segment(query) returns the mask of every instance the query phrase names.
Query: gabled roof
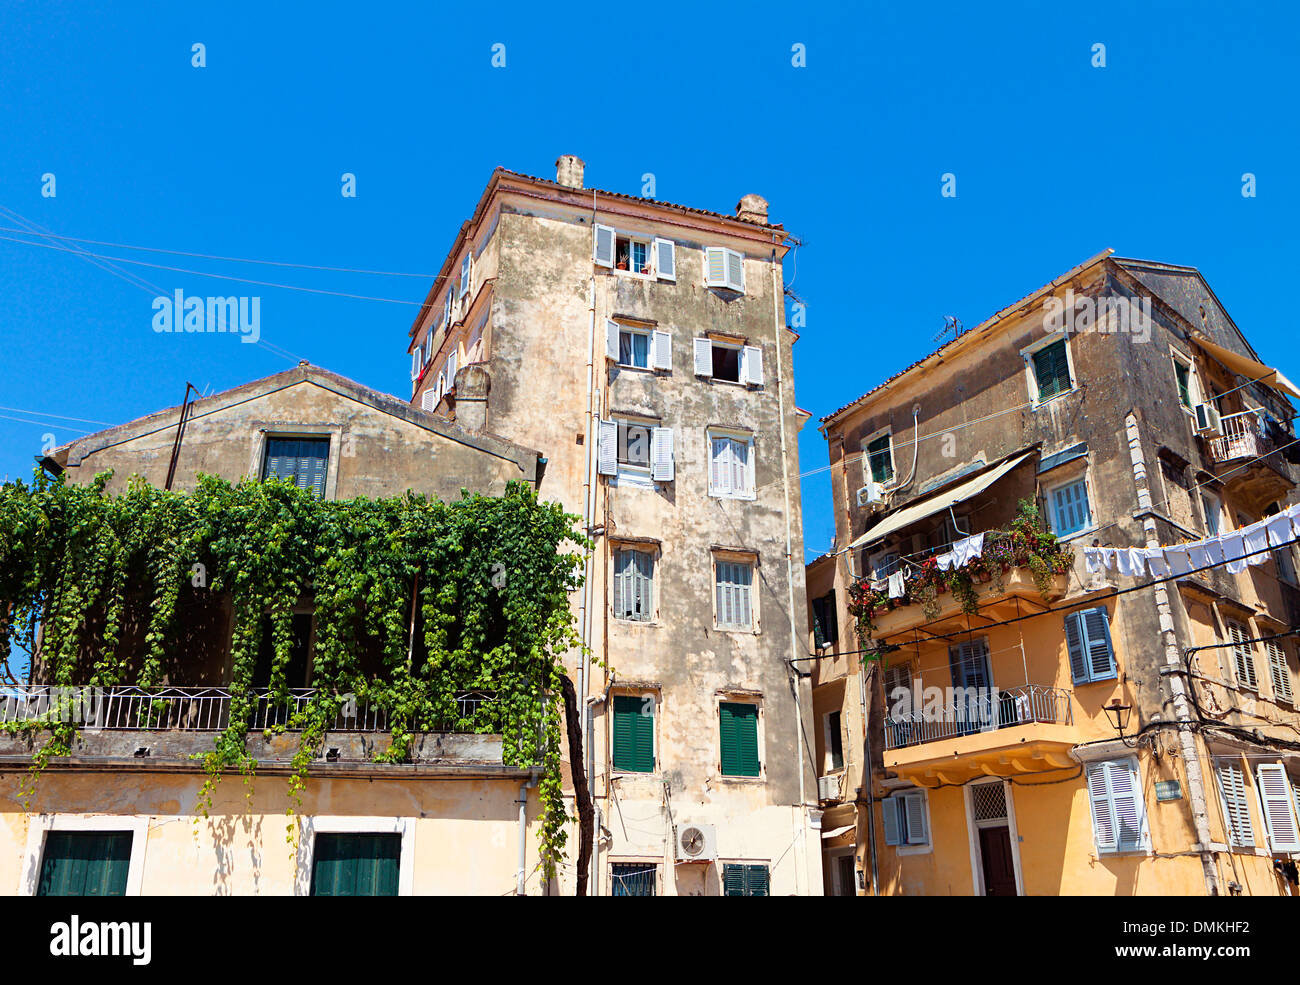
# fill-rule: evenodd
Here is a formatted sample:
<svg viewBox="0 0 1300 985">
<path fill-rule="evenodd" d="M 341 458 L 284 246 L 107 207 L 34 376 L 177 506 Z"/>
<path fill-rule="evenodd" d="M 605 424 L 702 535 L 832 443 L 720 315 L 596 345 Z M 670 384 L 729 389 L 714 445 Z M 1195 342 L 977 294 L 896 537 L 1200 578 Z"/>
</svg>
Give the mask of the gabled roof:
<svg viewBox="0 0 1300 985">
<path fill-rule="evenodd" d="M 541 453 L 487 432 L 470 432 L 444 417 L 421 409 L 398 397 L 374 389 L 304 361 L 292 368 L 201 399 L 191 403 L 190 422 L 247 401 L 304 383 L 316 386 L 490 455 L 522 464 L 540 457 Z M 89 454 L 156 432 L 176 428 L 181 408 L 175 406 L 83 437 L 53 450 L 48 456 L 61 466 L 77 466 Z"/>
</svg>

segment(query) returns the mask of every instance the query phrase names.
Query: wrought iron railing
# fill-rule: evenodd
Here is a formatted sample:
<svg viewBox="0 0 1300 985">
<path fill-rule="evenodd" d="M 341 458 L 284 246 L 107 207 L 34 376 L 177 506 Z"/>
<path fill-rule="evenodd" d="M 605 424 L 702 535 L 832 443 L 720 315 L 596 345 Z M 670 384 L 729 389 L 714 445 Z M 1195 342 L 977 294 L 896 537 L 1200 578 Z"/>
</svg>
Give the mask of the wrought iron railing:
<svg viewBox="0 0 1300 985">
<path fill-rule="evenodd" d="M 1071 690 L 1039 685 L 1026 685 L 996 691 L 985 689 L 953 689 L 952 698 L 937 713 L 931 708 L 928 712 L 918 694 L 916 701 L 923 707 L 911 713 L 890 715 L 885 721 L 885 748 L 892 750 L 945 739 L 993 731 L 1030 723 L 1072 724 Z"/>
<path fill-rule="evenodd" d="M 154 687 L 120 686 L 103 688 L 88 686 L 18 685 L 0 687 L 0 723 L 71 721 L 89 728 L 125 730 L 223 731 L 229 724 L 234 694 L 226 687 Z M 308 688 L 274 692 L 265 688 L 253 691 L 249 731 L 282 727 L 288 731 L 296 730 L 317 689 Z M 497 727 L 493 695 L 486 691 L 466 691 L 457 696 L 454 717 L 434 723 L 405 723 L 407 729 L 432 732 L 474 732 Z M 390 728 L 389 710 L 342 695 L 340 709 L 330 731 L 385 732 Z"/>
</svg>

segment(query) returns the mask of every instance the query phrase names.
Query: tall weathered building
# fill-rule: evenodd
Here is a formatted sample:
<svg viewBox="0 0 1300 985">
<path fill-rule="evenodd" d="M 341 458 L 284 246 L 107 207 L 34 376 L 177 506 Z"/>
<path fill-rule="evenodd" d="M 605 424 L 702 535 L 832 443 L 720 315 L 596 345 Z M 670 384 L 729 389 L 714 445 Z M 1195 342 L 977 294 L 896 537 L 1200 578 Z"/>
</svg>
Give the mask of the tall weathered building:
<svg viewBox="0 0 1300 985">
<path fill-rule="evenodd" d="M 553 182 L 498 169 L 455 241 L 410 333 L 412 402 L 541 450 L 545 458 L 539 493 L 576 513 L 594 542 L 585 589 L 573 602 L 595 665 L 574 656 L 571 667 L 584 710 L 586 768 L 598 812 L 592 891 L 604 894 L 821 893 L 818 815 L 803 733 L 808 720 L 808 684 L 793 669 L 804 652 L 804 589 L 796 433 L 807 416 L 795 407 L 791 355 L 795 334 L 785 326 L 782 269 L 788 234 L 768 221 L 766 201 L 747 194 L 731 216 L 583 187 L 583 162 L 566 155 Z"/>
<path fill-rule="evenodd" d="M 1107 251 L 1057 278 L 823 419 L 835 484 L 836 550 L 809 566 L 810 643 L 820 650 L 814 682 L 829 891 L 847 894 L 1295 894 L 1299 849 L 1294 686 L 1299 615 L 1291 505 L 1296 502 L 1295 386 L 1261 361 L 1198 270 L 1114 257 Z"/>
</svg>

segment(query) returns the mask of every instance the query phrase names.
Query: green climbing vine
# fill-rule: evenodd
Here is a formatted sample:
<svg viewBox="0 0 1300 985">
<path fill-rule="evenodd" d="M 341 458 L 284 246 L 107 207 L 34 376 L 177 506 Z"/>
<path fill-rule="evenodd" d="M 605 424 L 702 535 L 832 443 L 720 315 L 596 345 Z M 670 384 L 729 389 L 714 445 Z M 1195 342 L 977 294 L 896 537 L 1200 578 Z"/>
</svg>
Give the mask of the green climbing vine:
<svg viewBox="0 0 1300 985">
<path fill-rule="evenodd" d="M 0 486 L 0 682 L 15 682 L 13 659 L 25 652 L 41 682 L 69 686 L 200 684 L 193 654 L 211 646 L 212 610 L 224 601 L 230 615 L 228 720 L 201 761 L 206 774 L 199 809 L 207 813 L 215 784 L 228 772 L 252 778 L 258 764 L 247 744 L 250 725 L 272 712 L 266 731 L 298 734 L 289 783 L 290 800 L 298 807 L 323 738 L 349 705 L 383 716 L 392 739 L 377 761 L 408 762 L 416 734 L 433 731 L 501 732 L 504 763 L 541 769 L 542 853 L 548 876 L 564 853 L 566 815 L 560 773 L 563 654 L 581 647 L 568 598 L 581 582 L 577 519 L 515 482 L 499 498 L 468 494 L 450 504 L 418 496 L 330 501 L 279 481 L 231 483 L 203 475 L 193 493 L 164 492 L 134 478 L 119 496 L 106 493 L 107 473 L 86 485 L 68 485 L 38 472 L 32 484 L 13 482 Z M 305 603 L 315 612 L 311 696 L 295 703 L 288 685 L 295 608 Z M 9 722 L 6 730 L 40 733 L 28 780 L 28 794 L 51 757 L 69 755 L 78 732 L 75 722 L 48 720 Z M 139 713 L 162 722 L 168 699 L 158 697 Z M 256 690 L 253 678 L 270 653 L 269 683 Z M 491 696 L 489 701 L 459 701 L 466 692 Z"/>
</svg>

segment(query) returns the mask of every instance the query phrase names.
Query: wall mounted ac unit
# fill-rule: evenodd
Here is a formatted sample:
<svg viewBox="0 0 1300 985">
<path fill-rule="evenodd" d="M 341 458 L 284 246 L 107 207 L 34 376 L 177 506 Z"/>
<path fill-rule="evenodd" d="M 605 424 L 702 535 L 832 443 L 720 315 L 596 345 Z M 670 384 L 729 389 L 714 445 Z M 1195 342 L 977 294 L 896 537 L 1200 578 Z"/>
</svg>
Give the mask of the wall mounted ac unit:
<svg viewBox="0 0 1300 985">
<path fill-rule="evenodd" d="M 1222 436 L 1221 421 L 1219 411 L 1211 403 L 1203 403 L 1195 405 L 1196 431 L 1197 435 Z"/>
<path fill-rule="evenodd" d="M 717 858 L 716 826 L 705 824 L 684 824 L 677 828 L 675 836 L 676 844 L 676 859 L 680 862 L 712 862 Z"/>
<path fill-rule="evenodd" d="M 837 775 L 826 775 L 818 778 L 818 798 L 822 801 L 836 801 L 840 800 L 840 777 Z"/>
<path fill-rule="evenodd" d="M 865 484 L 857 490 L 857 505 L 861 508 L 867 508 L 874 511 L 884 506 L 884 496 L 881 484 L 873 481 Z"/>
</svg>

